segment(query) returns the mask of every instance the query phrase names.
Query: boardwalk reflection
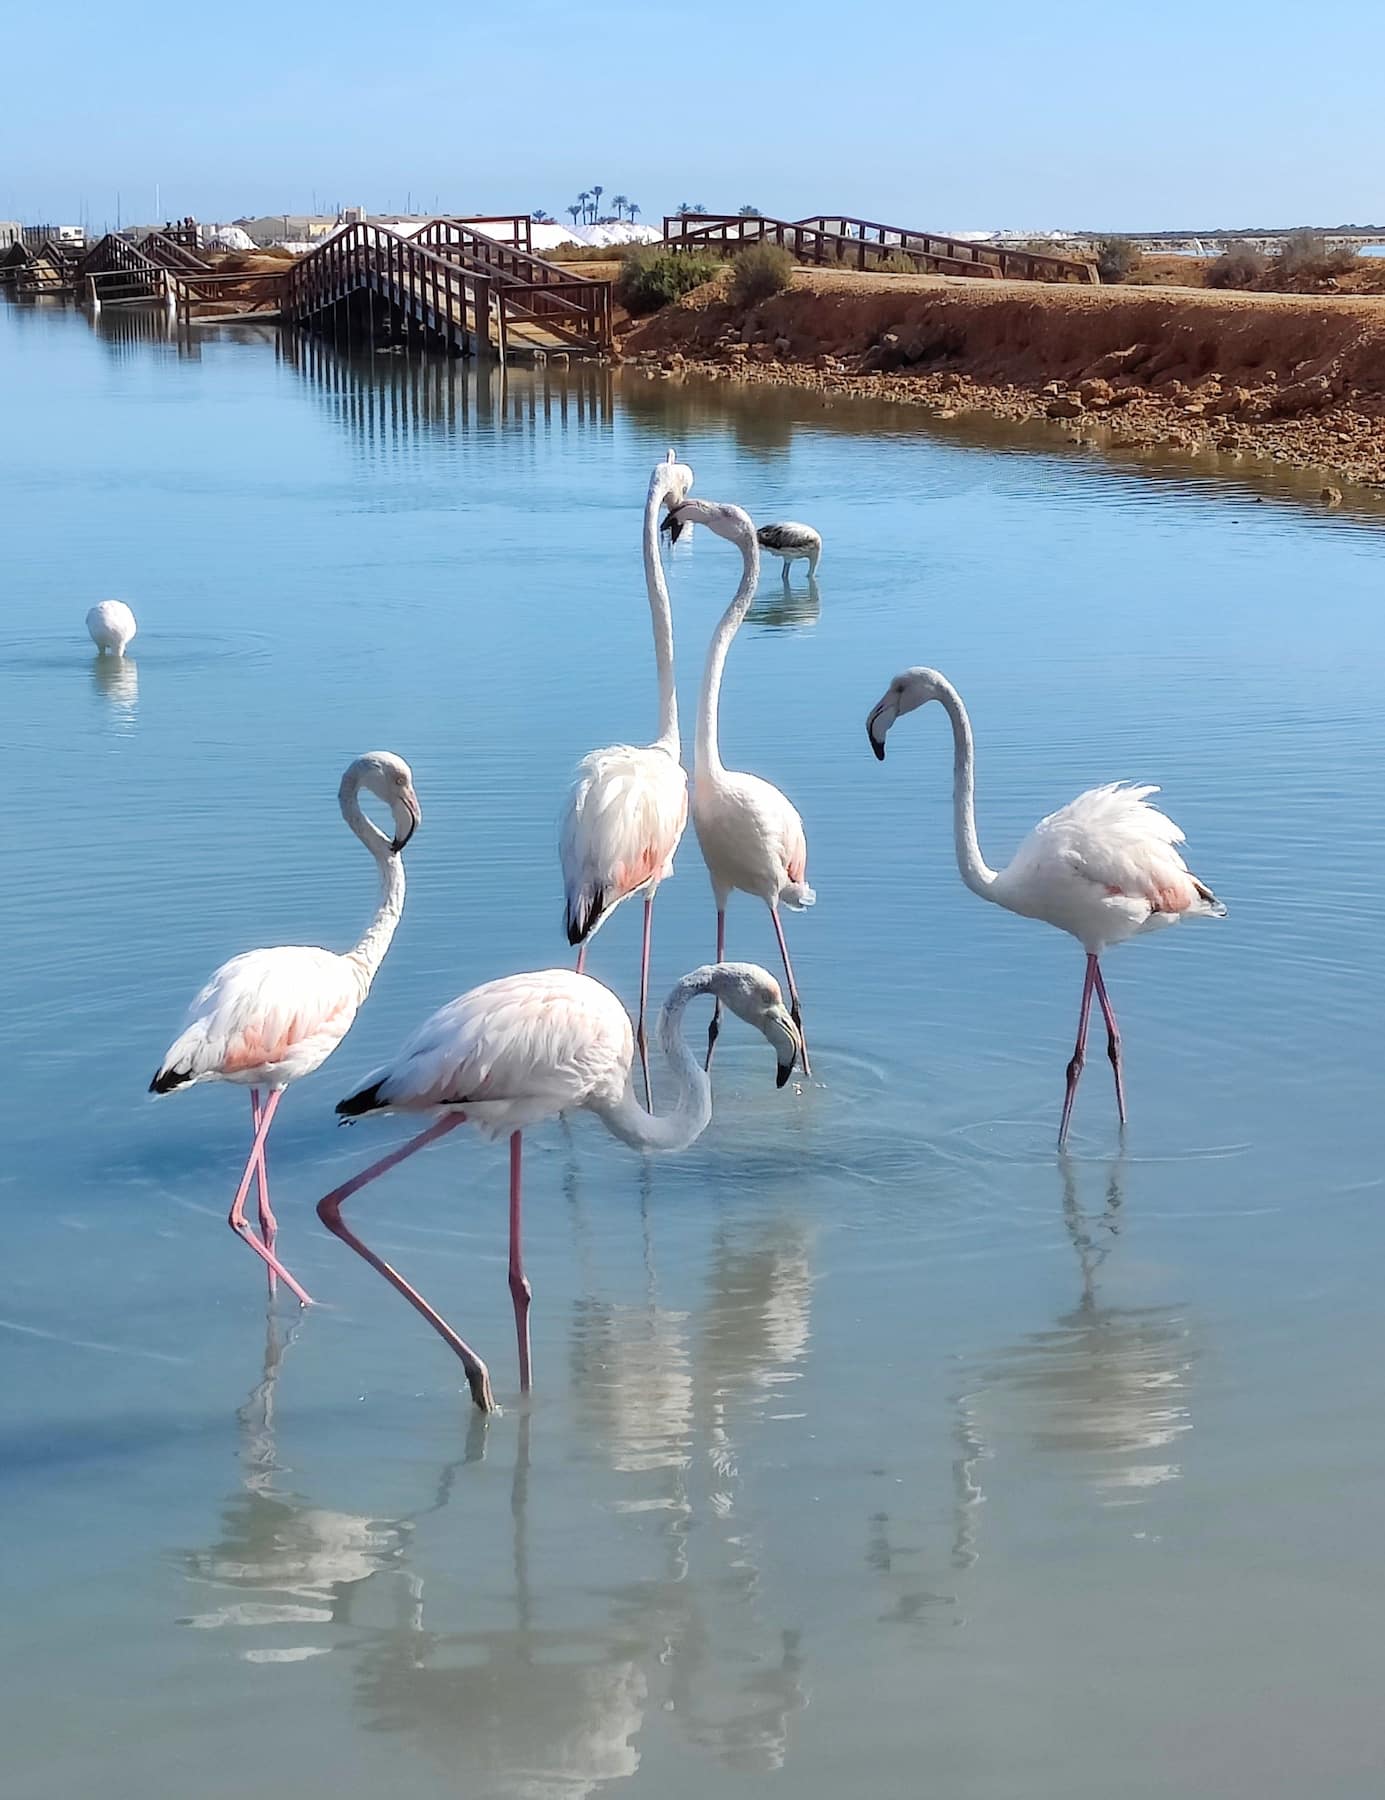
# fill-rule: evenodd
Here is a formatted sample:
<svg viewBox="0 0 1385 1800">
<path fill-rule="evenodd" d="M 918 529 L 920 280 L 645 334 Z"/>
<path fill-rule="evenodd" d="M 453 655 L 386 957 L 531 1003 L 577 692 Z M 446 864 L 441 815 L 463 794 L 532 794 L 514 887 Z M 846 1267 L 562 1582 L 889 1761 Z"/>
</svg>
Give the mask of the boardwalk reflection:
<svg viewBox="0 0 1385 1800">
<path fill-rule="evenodd" d="M 1068 1459 L 1106 1504 L 1127 1503 L 1182 1474 L 1178 1445 L 1192 1427 L 1188 1393 L 1197 1355 L 1190 1325 L 1181 1309 L 1103 1305 L 1096 1280 L 1119 1235 L 1123 1202 L 1123 1165 L 1117 1160 L 1107 1173 L 1103 1208 L 1093 1216 L 1082 1207 L 1077 1166 L 1063 1159 L 1063 1218 L 1077 1258 L 1081 1286 L 1078 1303 L 1048 1330 L 1034 1333 L 993 1360 L 987 1382 L 1021 1402 L 1035 1450 Z"/>
<path fill-rule="evenodd" d="M 335 419 L 370 451 L 395 453 L 403 442 L 423 434 L 457 437 L 503 430 L 528 438 L 611 428 L 614 406 L 611 369 L 593 362 L 504 364 L 488 359 L 467 360 L 356 347 L 304 332 L 283 331 L 278 337 L 279 355 L 300 376 Z"/>
</svg>

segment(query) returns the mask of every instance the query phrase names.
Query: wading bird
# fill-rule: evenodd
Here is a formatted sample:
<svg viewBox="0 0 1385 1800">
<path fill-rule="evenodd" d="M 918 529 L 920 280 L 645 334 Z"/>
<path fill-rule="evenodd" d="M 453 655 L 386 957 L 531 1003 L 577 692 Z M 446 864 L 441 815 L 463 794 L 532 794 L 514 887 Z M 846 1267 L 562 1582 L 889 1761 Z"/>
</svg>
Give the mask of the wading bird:
<svg viewBox="0 0 1385 1800">
<path fill-rule="evenodd" d="M 669 528 L 698 523 L 738 546 L 743 557 L 743 578 L 711 639 L 699 700 L 692 803 L 694 826 L 713 886 L 717 914 L 716 953 L 719 962 L 724 954 L 726 904 L 736 888 L 763 900 L 769 908 L 785 969 L 793 1019 L 802 1034 L 801 1004 L 780 916 L 781 903 L 797 911 L 813 905 L 816 896 L 806 882 L 807 845 L 801 817 L 782 791 L 755 775 L 727 770 L 721 762 L 718 738 L 719 693 L 728 649 L 755 595 L 760 563 L 755 529 L 748 515 L 737 506 L 692 499 L 669 511 Z M 709 1067 L 721 1021 L 718 1006 L 709 1029 L 707 1063 Z M 805 1040 L 802 1061 L 805 1076 L 812 1076 Z"/>
<path fill-rule="evenodd" d="M 691 469 L 676 462 L 672 449 L 651 475 L 644 514 L 643 555 L 654 636 L 659 692 L 659 735 L 650 746 L 614 745 L 589 753 L 579 765 L 562 815 L 559 850 L 566 895 L 565 926 L 570 944 L 579 947 L 577 970 L 583 972 L 587 945 L 603 921 L 622 902 L 638 892 L 645 898 L 636 1038 L 644 1081 L 646 1105 L 652 1104 L 646 1025 L 653 903 L 660 881 L 669 878 L 688 815 L 687 778 L 681 764 L 670 601 L 659 555 L 658 511 L 684 500 L 694 478 Z"/>
<path fill-rule="evenodd" d="M 785 1009 L 777 981 L 753 964 L 698 967 L 675 984 L 659 1017 L 659 1035 L 676 1091 L 669 1110 L 654 1116 L 638 1105 L 632 1085 L 633 1041 L 630 1019 L 615 994 L 587 975 L 561 968 L 515 975 L 482 984 L 440 1009 L 408 1040 L 391 1063 L 376 1071 L 335 1109 L 344 1119 L 384 1110 L 423 1112 L 444 1109 L 443 1116 L 414 1138 L 323 1198 L 316 1209 L 323 1223 L 376 1269 L 425 1318 L 461 1359 L 475 1405 L 485 1412 L 494 1408 L 488 1371 L 479 1357 L 403 1277 L 352 1233 L 340 1216 L 343 1202 L 381 1174 L 466 1121 L 490 1139 L 510 1135 L 509 1282 L 516 1324 L 521 1391 L 529 1391 L 531 1376 L 529 1317 L 531 1290 L 522 1265 L 521 1150 L 523 1129 L 578 1107 L 593 1111 L 612 1134 L 633 1148 L 648 1151 L 681 1151 L 698 1138 L 712 1117 L 710 1082 L 686 1048 L 681 1016 L 692 998 L 708 992 L 761 1032 L 776 1051 L 779 1086 L 785 1083 L 801 1050 L 801 1035 Z"/>
<path fill-rule="evenodd" d="M 90 636 L 101 654 L 109 652 L 117 657 L 123 657 L 125 650 L 136 634 L 137 626 L 133 613 L 126 603 L 116 600 L 106 600 L 95 605 L 86 613 L 86 625 Z"/>
<path fill-rule="evenodd" d="M 1175 924 L 1183 917 L 1224 917 L 1226 910 L 1207 886 L 1191 874 L 1175 846 L 1185 841 L 1180 828 L 1148 802 L 1158 787 L 1111 784 L 1091 789 L 1038 822 L 1005 870 L 993 871 L 982 858 L 977 838 L 974 803 L 974 741 L 969 717 L 957 690 L 936 670 L 917 666 L 898 675 L 868 717 L 867 732 L 876 758 L 885 760 L 885 736 L 898 717 L 936 699 L 950 717 L 954 740 L 954 833 L 957 862 L 963 881 L 976 894 L 1022 916 L 1041 919 L 1077 938 L 1087 953 L 1075 1052 L 1068 1065 L 1058 1144 L 1065 1143 L 1077 1084 L 1084 1064 L 1091 1000 L 1095 992 L 1105 1021 L 1121 1126 L 1126 1124 L 1121 1038 L 1099 963 L 1101 953 L 1133 936 Z"/>
<path fill-rule="evenodd" d="M 253 1145 L 227 1219 L 232 1229 L 269 1265 L 271 1292 L 276 1274 L 305 1306 L 311 1299 L 274 1255 L 276 1222 L 270 1206 L 264 1144 L 285 1087 L 320 1068 L 348 1032 L 391 942 L 404 905 L 405 881 L 401 854 L 422 817 L 408 764 L 389 752 L 371 752 L 356 759 L 341 778 L 339 803 L 344 819 L 379 864 L 383 894 L 375 917 L 357 946 L 342 955 L 315 947 L 283 946 L 244 952 L 220 966 L 193 1002 L 184 1031 L 171 1046 L 149 1087 L 157 1095 L 205 1081 L 229 1082 L 250 1087 Z M 391 840 L 364 815 L 359 798 L 363 787 L 389 807 L 395 830 Z M 260 1243 L 245 1220 L 244 1210 L 252 1178 L 258 1180 Z M 264 1107 L 260 1106 L 260 1088 L 268 1089 Z"/>
<path fill-rule="evenodd" d="M 814 578 L 822 547 L 821 535 L 811 527 L 797 522 L 788 521 L 761 526 L 756 535 L 761 548 L 780 557 L 783 563 L 783 579 L 788 583 L 792 562 L 800 560 L 807 560 L 809 581 Z"/>
</svg>

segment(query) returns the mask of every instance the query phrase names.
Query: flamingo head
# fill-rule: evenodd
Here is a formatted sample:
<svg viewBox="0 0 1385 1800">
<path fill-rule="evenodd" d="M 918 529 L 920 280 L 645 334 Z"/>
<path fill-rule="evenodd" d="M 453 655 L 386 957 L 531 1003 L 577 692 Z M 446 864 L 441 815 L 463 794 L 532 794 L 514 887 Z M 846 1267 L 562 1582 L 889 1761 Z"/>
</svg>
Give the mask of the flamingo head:
<svg viewBox="0 0 1385 1800">
<path fill-rule="evenodd" d="M 671 542 L 677 542 L 683 527 L 669 524 L 671 513 L 685 501 L 694 481 L 694 475 L 690 466 L 677 462 L 674 448 L 669 448 L 665 460 L 655 466 L 651 479 L 651 492 L 656 492 L 665 509 L 665 516 L 661 527 L 669 532 Z"/>
<path fill-rule="evenodd" d="M 885 694 L 868 715 L 867 730 L 871 746 L 878 760 L 885 759 L 885 736 L 898 717 L 940 697 L 943 678 L 936 670 L 921 666 L 908 669 L 895 677 Z"/>
<path fill-rule="evenodd" d="M 389 846 L 391 854 L 400 854 L 421 822 L 421 811 L 409 765 L 401 757 L 386 751 L 364 753 L 354 761 L 343 778 L 342 791 L 344 800 L 349 787 L 353 795 L 365 788 L 389 808 L 394 827 L 394 835 Z"/>
<path fill-rule="evenodd" d="M 707 988 L 731 1011 L 762 1034 L 775 1050 L 777 1067 L 776 1086 L 783 1088 L 802 1053 L 802 1038 L 798 1027 L 785 1005 L 781 989 L 774 977 L 758 965 L 743 963 L 720 963 L 707 969 Z"/>
<path fill-rule="evenodd" d="M 755 546 L 755 528 L 747 513 L 737 506 L 700 499 L 686 499 L 669 509 L 661 528 L 669 533 L 675 543 L 685 526 L 701 523 L 717 535 L 742 547 L 748 542 Z"/>
</svg>

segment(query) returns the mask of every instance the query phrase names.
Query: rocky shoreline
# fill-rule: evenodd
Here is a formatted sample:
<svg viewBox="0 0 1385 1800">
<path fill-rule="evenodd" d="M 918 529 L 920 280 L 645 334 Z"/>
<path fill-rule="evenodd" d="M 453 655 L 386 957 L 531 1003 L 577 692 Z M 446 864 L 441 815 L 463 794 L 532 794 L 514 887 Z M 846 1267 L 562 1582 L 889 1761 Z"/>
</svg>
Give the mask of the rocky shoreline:
<svg viewBox="0 0 1385 1800">
<path fill-rule="evenodd" d="M 816 276 L 740 318 L 714 293 L 667 309 L 627 339 L 624 360 L 660 379 L 694 373 L 711 380 L 780 385 L 921 406 L 943 420 L 974 412 L 1015 421 L 1046 421 L 1068 438 L 1116 449 L 1153 448 L 1264 460 L 1323 472 L 1322 503 L 1335 506 L 1343 497 L 1337 483 L 1385 489 L 1385 391 L 1361 379 L 1349 353 L 1359 345 L 1325 342 L 1320 358 L 1300 353 L 1316 344 L 1287 343 L 1286 371 L 1247 360 L 1244 344 L 1222 357 L 1213 325 L 1228 309 L 1197 308 L 1192 325 L 1202 331 L 1195 349 L 1177 340 L 1188 331 L 1187 309 L 1174 305 L 1177 330 L 1162 344 L 1147 326 L 1136 339 L 1082 358 L 1080 322 L 1093 316 L 1091 290 L 1046 289 L 1039 306 L 1047 314 L 1066 308 L 1078 325 L 1063 344 L 1067 373 L 1048 373 L 1027 332 L 1022 347 L 1037 369 L 1010 381 L 973 365 L 999 361 L 994 340 L 972 351 L 963 320 L 950 320 L 941 334 L 936 295 L 887 329 L 844 333 L 839 293 L 820 348 L 811 343 L 812 297 L 821 297 L 822 276 Z M 1287 321 L 1282 302 L 1254 320 L 1277 328 Z M 1364 339 L 1385 338 L 1385 311 L 1378 327 L 1369 319 Z M 1014 303 L 1033 310 L 1033 290 Z"/>
</svg>

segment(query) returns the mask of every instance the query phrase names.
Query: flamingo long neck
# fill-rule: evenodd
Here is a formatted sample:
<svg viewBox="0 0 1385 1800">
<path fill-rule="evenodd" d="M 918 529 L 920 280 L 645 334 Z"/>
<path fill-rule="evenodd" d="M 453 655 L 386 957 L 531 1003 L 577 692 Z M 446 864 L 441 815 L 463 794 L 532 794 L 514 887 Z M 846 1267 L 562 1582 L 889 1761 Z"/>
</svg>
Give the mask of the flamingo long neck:
<svg viewBox="0 0 1385 1800">
<path fill-rule="evenodd" d="M 613 1104 L 595 1109 L 612 1134 L 633 1148 L 657 1151 L 678 1151 L 686 1148 L 703 1133 L 712 1116 L 711 1082 L 691 1053 L 683 1037 L 682 1017 L 691 999 L 711 990 L 708 978 L 689 975 L 678 981 L 662 1011 L 659 1023 L 660 1044 L 675 1086 L 675 1101 L 669 1110 L 655 1115 L 645 1111 L 634 1097 L 633 1082 L 628 1082 L 620 1099 Z"/>
<path fill-rule="evenodd" d="M 738 534 L 736 539 L 743 557 L 742 579 L 711 640 L 700 693 L 695 756 L 695 773 L 716 778 L 725 774 L 719 753 L 718 730 L 719 696 L 726 658 L 732 641 L 750 606 L 758 582 L 760 563 L 758 543 L 752 530 Z"/>
<path fill-rule="evenodd" d="M 954 835 L 957 863 L 963 880 L 969 888 L 983 898 L 996 900 L 997 872 L 987 865 L 980 852 L 976 828 L 974 799 L 975 773 L 974 741 L 970 720 L 960 696 L 950 684 L 940 681 L 938 696 L 951 721 L 954 739 Z"/>
<path fill-rule="evenodd" d="M 670 599 L 658 548 L 658 510 L 665 490 L 658 480 L 651 483 L 645 509 L 643 547 L 646 582 L 652 620 L 659 690 L 659 732 L 654 744 L 669 753 L 676 762 L 680 755 L 679 723 L 674 671 L 673 626 Z"/>
<path fill-rule="evenodd" d="M 389 947 L 402 914 L 405 895 L 405 878 L 402 857 L 391 852 L 390 841 L 362 811 L 357 786 L 343 787 L 339 798 L 344 819 L 376 861 L 381 876 L 381 897 L 377 911 L 359 942 L 346 955 L 360 969 L 363 983 L 362 998 L 369 989 Z"/>
</svg>

